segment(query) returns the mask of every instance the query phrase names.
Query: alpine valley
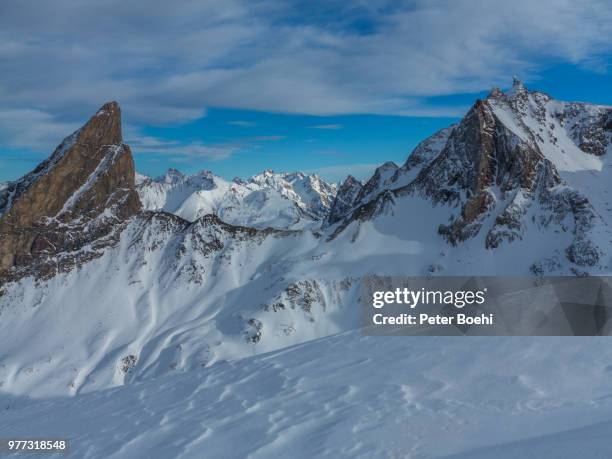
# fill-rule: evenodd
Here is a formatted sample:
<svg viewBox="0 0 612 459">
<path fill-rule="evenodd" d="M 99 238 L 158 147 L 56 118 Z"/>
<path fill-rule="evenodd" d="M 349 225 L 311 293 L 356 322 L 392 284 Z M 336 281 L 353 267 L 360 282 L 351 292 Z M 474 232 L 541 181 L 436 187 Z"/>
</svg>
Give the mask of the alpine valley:
<svg viewBox="0 0 612 459">
<path fill-rule="evenodd" d="M 251 178 L 228 181 L 206 170 L 188 177 L 173 169 L 157 179 L 136 174 L 129 146 L 122 142 L 120 107 L 114 101 L 105 105 L 80 129 L 65 139 L 47 160 L 20 180 L 0 185 L 0 398 L 8 408 L 0 417 L 0 431 L 23 435 L 32 418 L 43 419 L 55 410 L 73 419 L 70 430 L 45 433 L 80 432 L 82 442 L 74 451 L 75 457 L 137 457 L 135 446 L 105 424 L 87 432 L 78 414 L 95 404 L 105 419 L 122 410 L 120 400 L 140 399 L 138 408 L 156 420 L 134 436 L 164 430 L 164 421 L 179 430 L 180 416 L 166 415 L 182 403 L 188 412 L 205 402 L 210 425 L 197 427 L 188 415 L 190 432 L 181 448 L 183 457 L 201 457 L 202 451 L 215 451 L 224 458 L 218 442 L 241 437 L 246 451 L 278 453 L 296 448 L 308 457 L 386 457 L 369 442 L 367 421 L 344 444 L 317 450 L 305 435 L 325 445 L 323 430 L 280 428 L 304 409 L 283 385 L 258 392 L 250 385 L 282 380 L 293 387 L 295 396 L 317 406 L 329 429 L 344 432 L 339 416 L 349 398 L 366 410 L 392 418 L 409 405 L 439 430 L 469 423 L 482 414 L 476 402 L 479 396 L 494 396 L 482 378 L 489 363 L 511 369 L 517 362 L 535 372 L 557 348 L 549 341 L 533 340 L 528 354 L 517 351 L 525 343 L 499 338 L 499 350 L 491 352 L 482 338 L 456 346 L 463 360 L 480 369 L 461 377 L 473 390 L 459 394 L 450 384 L 459 364 L 442 351 L 454 347 L 451 339 L 363 339 L 358 332 L 360 283 L 372 275 L 454 275 L 579 276 L 612 274 L 612 107 L 559 101 L 516 82 L 509 91 L 493 90 L 485 99 L 476 101 L 461 121 L 423 140 L 400 166 L 386 161 L 364 183 L 350 176 L 334 185 L 313 174 L 264 172 Z M 410 380 L 396 390 L 384 382 L 378 400 L 369 374 L 376 371 L 373 360 L 393 355 L 409 367 L 436 374 L 436 378 L 409 373 Z M 551 400 L 536 387 L 539 379 L 517 378 L 509 404 L 527 396 L 541 417 L 553 421 L 555 410 L 572 410 L 561 403 L 563 386 Z M 523 417 L 512 418 L 514 433 L 495 441 L 512 442 L 584 426 L 579 421 L 588 401 L 576 398 L 571 425 L 554 425 L 537 432 L 521 426 Z M 426 440 L 398 446 L 400 457 L 429 457 L 488 446 L 477 438 L 457 440 L 453 450 L 435 451 L 427 448 L 436 442 L 432 433 Z M 226 416 L 229 409 L 262 414 L 260 437 L 241 436 L 246 424 Z M 339 375 L 319 396 L 314 388 L 316 376 Z M 84 447 L 105 431 L 108 450 Z M 455 417 L 457 406 L 470 402 L 472 419 Z M 437 402 L 446 414 L 443 422 L 434 421 L 430 410 Z M 142 457 L 166 456 L 152 442 Z M 515 411 L 500 398 L 498 409 L 523 416 L 528 409 Z M 388 384 L 400 383 L 402 373 L 394 365 Z M 611 396 L 601 393 L 598 374 L 590 380 L 598 397 Z M 278 395 L 287 398 L 285 408 L 270 408 Z M 609 406 L 599 421 L 612 422 Z M 604 359 L 595 350 L 584 359 Z M 189 392 L 189 396 L 177 397 L 175 387 Z M 570 384 L 558 367 L 558 379 Z M 579 347 L 562 351 L 579 355 Z"/>
</svg>

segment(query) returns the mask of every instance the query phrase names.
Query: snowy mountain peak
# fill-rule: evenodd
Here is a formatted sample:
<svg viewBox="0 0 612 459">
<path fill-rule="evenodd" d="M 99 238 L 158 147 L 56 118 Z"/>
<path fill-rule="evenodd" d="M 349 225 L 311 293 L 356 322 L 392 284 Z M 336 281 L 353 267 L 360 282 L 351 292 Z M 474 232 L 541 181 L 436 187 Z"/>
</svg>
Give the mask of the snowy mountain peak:
<svg viewBox="0 0 612 459">
<path fill-rule="evenodd" d="M 253 176 L 248 180 L 258 183 L 265 181 L 274 177 L 278 175 L 271 169 L 265 169 L 260 173 Z"/>
<path fill-rule="evenodd" d="M 155 179 L 156 181 L 165 183 L 170 184 L 177 184 L 185 179 L 185 175 L 178 170 L 174 168 L 169 168 L 165 174 Z"/>
<path fill-rule="evenodd" d="M 371 178 L 364 185 L 356 199 L 361 202 L 368 201 L 377 194 L 384 190 L 399 168 L 394 162 L 388 161 L 377 168 Z"/>
<path fill-rule="evenodd" d="M 317 176 L 299 172 L 291 173 L 276 173 L 269 169 L 246 180 L 235 178 L 230 182 L 205 170 L 192 176 L 173 174 L 171 180 L 160 180 L 143 182 L 138 188 L 144 208 L 150 210 L 164 210 L 175 214 L 189 221 L 194 221 L 206 214 L 215 214 L 228 223 L 259 228 L 271 227 L 283 229 L 302 229 L 318 227 L 327 215 L 336 191 L 335 186 L 327 183 Z"/>
<path fill-rule="evenodd" d="M 505 247 L 521 245 L 525 247 L 542 238 L 551 242 L 540 247 L 558 247 L 541 258 L 536 258 L 530 268 L 532 273 L 569 272 L 580 274 L 606 269 L 606 261 L 602 256 L 612 237 L 612 207 L 607 197 L 612 167 L 612 108 L 590 104 L 560 102 L 541 92 L 528 90 L 521 82 L 515 81 L 512 89 L 504 93 L 494 89 L 485 100 L 477 100 L 459 124 L 438 132 L 420 144 L 401 167 L 389 178 L 383 178 L 384 171 L 393 169 L 387 165 L 381 166 L 349 205 L 344 205 L 345 215 L 334 213 L 330 222 L 343 221 L 332 233 L 333 239 L 366 221 L 394 221 L 402 219 L 400 209 L 420 208 L 419 219 L 438 213 L 433 210 L 424 211 L 421 206 L 447 209 L 437 223 L 437 233 L 452 246 L 466 250 L 487 250 L 502 253 Z M 444 269 L 444 263 L 433 263 L 436 272 Z M 355 231 L 350 240 L 356 240 L 364 234 Z M 539 251 L 530 248 L 530 256 Z M 564 236 L 550 236 L 559 232 Z"/>
<path fill-rule="evenodd" d="M 387 161 L 377 168 L 376 171 L 378 171 L 382 173 L 385 171 L 393 170 L 394 171 L 398 168 L 397 164 L 396 164 L 392 161 Z"/>
</svg>

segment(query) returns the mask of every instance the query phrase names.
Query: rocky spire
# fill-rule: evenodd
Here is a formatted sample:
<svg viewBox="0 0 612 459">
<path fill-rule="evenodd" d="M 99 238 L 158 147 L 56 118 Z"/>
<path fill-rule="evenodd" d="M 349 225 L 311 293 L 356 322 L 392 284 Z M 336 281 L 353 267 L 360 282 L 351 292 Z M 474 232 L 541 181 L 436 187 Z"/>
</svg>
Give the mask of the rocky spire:
<svg viewBox="0 0 612 459">
<path fill-rule="evenodd" d="M 434 202 L 452 202 L 461 204 L 461 213 L 450 226 L 441 225 L 442 233 L 454 244 L 473 236 L 480 230 L 481 218 L 497 201 L 493 190 L 498 189 L 502 196 L 514 193 L 520 189 L 531 192 L 559 184 L 560 179 L 554 167 L 546 160 L 533 139 L 522 139 L 504 125 L 495 113 L 489 100 L 478 100 L 451 135 L 445 147 L 437 158 L 418 175 L 415 185 L 422 193 L 432 198 Z"/>
<path fill-rule="evenodd" d="M 328 217 L 327 224 L 333 224 L 341 220 L 351 209 L 355 202 L 357 197 L 364 187 L 359 181 L 349 174 L 348 176 L 339 188 L 330 209 L 330 212 Z"/>
<path fill-rule="evenodd" d="M 120 107 L 116 102 L 109 102 L 103 106 L 85 125 L 63 141 L 48 159 L 27 175 L 0 192 L 0 273 L 7 271 L 11 268 L 23 266 L 66 250 L 74 251 L 98 238 L 109 234 L 115 224 L 125 221 L 140 210 L 140 202 L 135 189 L 135 176 L 133 159 L 129 147 L 122 142 Z"/>
</svg>

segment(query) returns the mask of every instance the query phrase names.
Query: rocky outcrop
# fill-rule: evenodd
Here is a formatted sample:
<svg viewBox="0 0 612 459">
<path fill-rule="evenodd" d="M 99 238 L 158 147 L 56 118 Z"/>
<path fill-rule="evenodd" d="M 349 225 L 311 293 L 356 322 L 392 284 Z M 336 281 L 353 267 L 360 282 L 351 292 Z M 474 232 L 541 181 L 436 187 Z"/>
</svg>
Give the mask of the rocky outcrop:
<svg viewBox="0 0 612 459">
<path fill-rule="evenodd" d="M 65 139 L 49 158 L 20 180 L 10 183 L 0 194 L 0 274 L 5 281 L 27 273 L 46 276 L 95 255 L 96 249 L 111 242 L 118 227 L 140 210 L 140 202 L 135 189 L 134 162 L 129 148 L 122 140 L 120 108 L 115 101 L 104 105 L 83 127 Z M 57 255 L 73 254 L 67 257 L 57 259 Z M 86 245 L 89 249 L 77 255 Z"/>
<path fill-rule="evenodd" d="M 601 259 L 601 250 L 596 242 L 602 238 L 595 233 L 602 220 L 585 194 L 569 185 L 559 171 L 570 174 L 569 179 L 577 177 L 576 171 L 597 170 L 603 166 L 592 156 L 602 156 L 608 151 L 612 140 L 612 110 L 608 107 L 556 101 L 546 94 L 527 90 L 517 79 L 509 91 L 493 90 L 487 98 L 476 102 L 459 124 L 438 132 L 420 144 L 402 167 L 396 169 L 392 177 L 381 181 L 381 174 L 378 170 L 359 194 L 330 238 L 336 237 L 352 222 L 368 220 L 382 214 L 393 214 L 394 202 L 401 197 L 420 197 L 436 205 L 446 206 L 449 210 L 449 219 L 439 222 L 438 233 L 452 245 L 456 246 L 480 235 L 486 249 L 495 250 L 502 244 L 524 239 L 531 231 L 546 231 L 566 233 L 571 236 L 571 245 L 559 248 L 558 254 L 579 268 L 594 267 Z M 542 269 L 547 270 L 551 263 L 542 263 Z"/>
<path fill-rule="evenodd" d="M 346 217 L 342 221 L 328 238 L 328 240 L 332 240 L 342 233 L 352 222 L 363 222 L 368 221 L 383 215 L 393 215 L 393 208 L 395 204 L 395 193 L 389 190 L 384 190 L 373 199 L 363 204 L 358 206 Z M 355 241 L 360 231 L 356 231 L 352 237 L 352 241 Z"/>
<path fill-rule="evenodd" d="M 451 243 L 455 244 L 475 235 L 479 232 L 482 215 L 490 211 L 497 201 L 503 201 L 520 191 L 522 196 L 539 188 L 546 188 L 560 183 L 560 179 L 553 166 L 542 154 L 534 140 L 521 138 L 512 131 L 499 119 L 488 101 L 478 101 L 453 132 L 441 154 L 426 168 L 421 172 L 412 187 L 436 202 L 461 204 L 461 214 L 449 225 L 441 225 L 440 231 Z M 508 225 L 511 229 L 516 223 L 510 221 L 512 216 L 516 214 L 516 203 L 498 217 L 500 226 Z"/>
<path fill-rule="evenodd" d="M 327 221 L 328 224 L 333 224 L 339 221 L 351 210 L 355 203 L 359 194 L 363 188 L 363 185 L 356 179 L 353 176 L 349 175 L 339 188 L 331 207 Z"/>
<path fill-rule="evenodd" d="M 563 110 L 556 114 L 560 124 L 568 130 L 574 141 L 583 152 L 597 156 L 601 156 L 605 154 L 608 148 L 612 143 L 612 108 L 600 107 L 589 107 L 589 110 L 585 110 L 583 104 L 575 103 L 569 103 Z"/>
</svg>

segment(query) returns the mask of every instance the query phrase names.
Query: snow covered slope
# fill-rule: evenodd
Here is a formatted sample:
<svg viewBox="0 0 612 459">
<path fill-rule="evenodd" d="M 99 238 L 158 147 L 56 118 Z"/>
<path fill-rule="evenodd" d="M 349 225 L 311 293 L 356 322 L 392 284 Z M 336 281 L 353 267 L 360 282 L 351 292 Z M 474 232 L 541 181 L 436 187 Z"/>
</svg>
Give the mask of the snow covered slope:
<svg viewBox="0 0 612 459">
<path fill-rule="evenodd" d="M 357 297 L 361 280 L 370 275 L 475 275 L 611 274 L 610 209 L 607 198 L 610 154 L 609 108 L 558 102 L 517 85 L 507 95 L 495 90 L 486 100 L 478 101 L 459 124 L 449 127 L 422 142 L 402 167 L 386 162 L 364 185 L 349 178 L 337 192 L 312 176 L 266 172 L 247 181 L 226 182 L 205 171 L 189 178 L 173 170 L 157 181 L 137 176 L 136 186 L 144 206 L 164 211 L 130 212 L 122 219 L 113 219 L 114 212 L 100 211 L 109 217 L 113 237 L 92 243 L 71 237 L 71 245 L 49 247 L 41 243 L 39 251 L 28 254 L 45 269 L 16 273 L 12 269 L 7 280 L 0 279 L 0 382 L 2 393 L 40 397 L 81 394 L 167 374 L 174 374 L 288 346 L 358 327 Z M 91 175 L 83 174 L 73 185 L 77 191 Z M 103 186 L 95 202 L 107 203 Z M 558 146 L 546 140 L 554 134 Z M 72 194 L 56 207 L 71 202 Z"/>
<path fill-rule="evenodd" d="M 449 338 L 361 337 L 357 331 L 306 343 L 273 353 L 197 369 L 191 372 L 73 397 L 38 401 L 20 397 L 4 398 L 0 418 L 0 431 L 7 437 L 59 437 L 69 439 L 71 449 L 67 457 L 82 458 L 263 458 L 472 458 L 603 458 L 612 456 L 612 389 L 609 382 L 612 368 L 612 351 L 606 338 Z"/>
<path fill-rule="evenodd" d="M 144 208 L 148 210 L 162 210 L 173 213 L 189 221 L 194 221 L 207 214 L 215 214 L 228 223 L 259 228 L 270 227 L 288 229 L 316 228 L 327 215 L 336 192 L 335 185 L 329 184 L 317 176 L 297 172 L 278 174 L 268 170 L 245 181 L 237 178 L 230 182 L 214 175 L 209 171 L 204 171 L 192 176 L 185 176 L 172 168 L 163 176 L 153 180 L 141 176 L 138 190 Z"/>
</svg>

